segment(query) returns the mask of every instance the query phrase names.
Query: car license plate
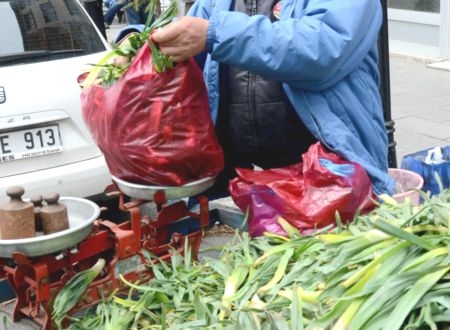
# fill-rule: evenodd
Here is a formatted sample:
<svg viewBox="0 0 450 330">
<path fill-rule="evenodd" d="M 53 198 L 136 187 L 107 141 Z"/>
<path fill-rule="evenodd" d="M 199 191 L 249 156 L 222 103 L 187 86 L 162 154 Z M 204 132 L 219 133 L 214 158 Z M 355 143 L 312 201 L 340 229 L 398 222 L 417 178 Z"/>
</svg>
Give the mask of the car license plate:
<svg viewBox="0 0 450 330">
<path fill-rule="evenodd" d="M 0 133 L 0 163 L 10 161 L 26 158 L 35 157 L 63 151 L 63 148 L 58 125 L 51 125 L 42 127 L 33 128 L 5 133 Z"/>
</svg>

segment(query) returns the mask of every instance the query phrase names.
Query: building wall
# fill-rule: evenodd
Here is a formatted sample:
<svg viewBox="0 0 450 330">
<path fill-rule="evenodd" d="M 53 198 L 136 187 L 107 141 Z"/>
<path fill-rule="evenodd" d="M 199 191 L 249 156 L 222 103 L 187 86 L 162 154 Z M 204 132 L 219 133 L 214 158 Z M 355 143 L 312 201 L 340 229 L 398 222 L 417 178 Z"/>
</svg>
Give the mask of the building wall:
<svg viewBox="0 0 450 330">
<path fill-rule="evenodd" d="M 449 44 L 450 32 L 450 9 L 449 0 L 388 0 L 388 22 L 390 50 L 396 52 L 404 53 L 424 57 L 430 57 L 450 60 Z"/>
<path fill-rule="evenodd" d="M 449 49 L 450 37 L 450 9 L 449 0 L 387 0 L 388 12 L 389 47 L 391 52 L 404 53 L 413 56 L 438 58 L 450 60 L 450 53 Z M 180 7 L 179 8 L 180 15 L 185 14 L 195 0 L 179 0 Z M 163 9 L 167 4 L 169 0 L 161 0 L 161 5 Z"/>
<path fill-rule="evenodd" d="M 418 11 L 439 13 L 440 9 L 440 0 L 387 0 L 388 7 L 398 9 Z"/>
</svg>

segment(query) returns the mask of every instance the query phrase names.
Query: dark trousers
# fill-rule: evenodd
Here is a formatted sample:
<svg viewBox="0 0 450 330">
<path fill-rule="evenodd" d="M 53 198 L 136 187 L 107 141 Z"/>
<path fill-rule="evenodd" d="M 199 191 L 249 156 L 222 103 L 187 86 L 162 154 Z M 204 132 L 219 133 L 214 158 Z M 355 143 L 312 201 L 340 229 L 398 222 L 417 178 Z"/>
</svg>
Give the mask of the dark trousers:
<svg viewBox="0 0 450 330">
<path fill-rule="evenodd" d="M 105 39 L 107 38 L 106 33 L 104 22 L 103 9 L 103 4 L 102 0 L 96 0 L 92 1 L 86 2 L 83 3 L 86 10 L 93 21 Z"/>
</svg>

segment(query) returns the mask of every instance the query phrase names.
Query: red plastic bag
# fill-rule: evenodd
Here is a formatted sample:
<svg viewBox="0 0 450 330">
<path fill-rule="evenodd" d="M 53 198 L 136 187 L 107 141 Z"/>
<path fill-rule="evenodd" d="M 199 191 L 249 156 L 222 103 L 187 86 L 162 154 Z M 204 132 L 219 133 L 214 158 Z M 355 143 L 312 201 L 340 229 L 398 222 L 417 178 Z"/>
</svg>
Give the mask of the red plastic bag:
<svg viewBox="0 0 450 330">
<path fill-rule="evenodd" d="M 178 64 L 173 68 L 160 73 L 156 73 L 151 62 L 151 50 L 146 44 L 139 52 L 124 75 L 110 87 L 106 88 L 95 84 L 84 88 L 81 93 L 82 111 L 84 120 L 89 128 L 94 139 L 104 155 L 111 174 L 128 182 L 161 186 L 179 186 L 205 177 L 216 176 L 223 168 L 223 152 L 217 140 L 209 111 L 208 97 L 201 70 L 193 59 Z"/>
<path fill-rule="evenodd" d="M 258 171 L 240 168 L 236 169 L 238 176 L 231 181 L 229 187 L 232 199 L 239 208 L 243 211 L 249 210 L 248 226 L 250 235 L 254 237 L 262 235 L 266 231 L 282 235 L 286 234 L 277 221 L 278 216 L 281 216 L 303 233 L 309 233 L 315 229 L 335 224 L 337 210 L 343 222 L 352 220 L 357 212 L 365 213 L 374 207 L 372 185 L 369 177 L 361 165 L 347 161 L 335 154 L 326 150 L 320 143 L 316 143 L 302 156 L 303 162 L 285 167 Z"/>
</svg>

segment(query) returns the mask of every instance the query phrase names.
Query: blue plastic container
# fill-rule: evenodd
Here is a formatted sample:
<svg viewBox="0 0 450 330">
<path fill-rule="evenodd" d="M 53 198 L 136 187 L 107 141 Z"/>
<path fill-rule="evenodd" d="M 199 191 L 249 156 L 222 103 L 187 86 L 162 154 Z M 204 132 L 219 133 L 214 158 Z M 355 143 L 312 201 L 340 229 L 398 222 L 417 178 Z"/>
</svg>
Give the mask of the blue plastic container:
<svg viewBox="0 0 450 330">
<path fill-rule="evenodd" d="M 436 159 L 434 156 L 430 157 L 429 152 L 436 148 L 427 149 L 410 154 L 403 157 L 401 163 L 401 168 L 418 173 L 424 180 L 424 184 L 422 190 L 425 192 L 429 192 L 433 195 L 438 194 L 440 190 L 436 175 L 437 175 L 442 183 L 444 189 L 447 189 L 450 185 L 450 146 L 440 148 L 440 159 Z"/>
</svg>

